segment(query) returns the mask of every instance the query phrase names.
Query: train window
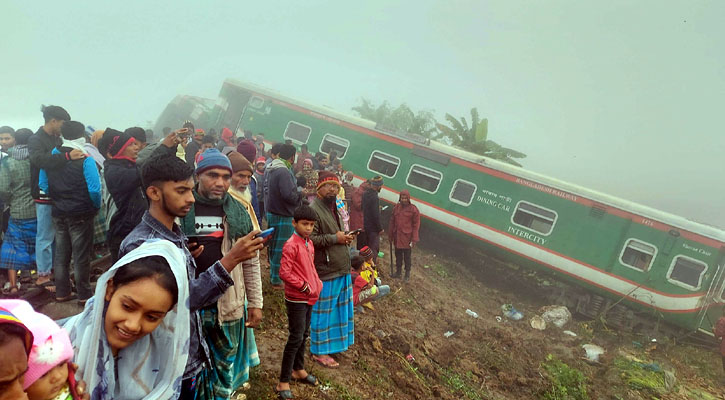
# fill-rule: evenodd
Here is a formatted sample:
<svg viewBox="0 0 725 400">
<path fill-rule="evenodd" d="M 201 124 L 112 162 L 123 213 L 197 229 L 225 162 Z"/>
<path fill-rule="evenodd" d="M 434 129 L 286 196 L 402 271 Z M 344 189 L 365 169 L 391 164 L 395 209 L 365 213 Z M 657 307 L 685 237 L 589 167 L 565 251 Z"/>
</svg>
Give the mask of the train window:
<svg viewBox="0 0 725 400">
<path fill-rule="evenodd" d="M 287 124 L 284 134 L 284 139 L 289 139 L 299 144 L 306 144 L 310 136 L 311 132 L 311 127 L 292 121 Z"/>
<path fill-rule="evenodd" d="M 690 290 L 696 290 L 700 289 L 703 277 L 708 267 L 706 263 L 695 259 L 680 255 L 675 257 L 671 265 L 666 278 L 672 283 Z"/>
<path fill-rule="evenodd" d="M 370 158 L 367 166 L 370 171 L 378 173 L 383 176 L 390 178 L 393 178 L 396 174 L 400 163 L 400 159 L 394 156 L 378 151 L 373 151 Z"/>
<path fill-rule="evenodd" d="M 259 109 L 260 108 L 264 105 L 264 99 L 263 99 L 260 97 L 256 96 L 252 96 L 249 102 L 249 104 L 251 107 Z"/>
<path fill-rule="evenodd" d="M 442 174 L 435 170 L 424 167 L 420 165 L 414 164 L 411 168 L 406 179 L 406 183 L 411 186 L 430 193 L 435 193 L 439 186 L 442 178 Z"/>
<path fill-rule="evenodd" d="M 654 258 L 655 258 L 657 252 L 657 248 L 650 244 L 634 239 L 629 239 L 623 249 L 620 255 L 620 262 L 625 266 L 630 267 L 639 271 L 647 271 L 650 267 Z"/>
<path fill-rule="evenodd" d="M 523 201 L 519 201 L 513 214 L 512 219 L 513 224 L 529 229 L 544 235 L 549 235 L 552 231 L 557 218 L 557 213 L 551 210 Z"/>
<path fill-rule="evenodd" d="M 322 142 L 320 146 L 320 151 L 326 154 L 330 154 L 330 151 L 335 151 L 339 159 L 343 159 L 351 143 L 347 140 L 331 134 L 326 134 L 323 138 Z"/>
<path fill-rule="evenodd" d="M 468 207 L 471 203 L 477 190 L 477 186 L 470 182 L 461 179 L 457 179 L 454 184 L 450 194 L 449 198 L 452 202 L 460 204 Z"/>
</svg>

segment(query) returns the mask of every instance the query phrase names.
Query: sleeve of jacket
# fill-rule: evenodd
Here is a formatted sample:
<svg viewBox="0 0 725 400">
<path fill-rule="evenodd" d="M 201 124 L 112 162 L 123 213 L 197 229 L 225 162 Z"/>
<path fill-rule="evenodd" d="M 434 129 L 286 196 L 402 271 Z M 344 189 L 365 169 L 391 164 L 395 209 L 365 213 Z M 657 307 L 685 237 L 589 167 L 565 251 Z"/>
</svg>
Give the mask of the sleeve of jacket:
<svg viewBox="0 0 725 400">
<path fill-rule="evenodd" d="M 0 166 L 0 200 L 7 202 L 11 199 L 11 188 L 12 172 L 11 172 L 7 162 L 3 162 Z"/>
<path fill-rule="evenodd" d="M 259 226 L 263 225 L 262 224 L 262 217 L 260 214 L 259 204 L 259 200 L 257 194 L 257 184 L 256 179 L 253 175 L 248 190 L 250 191 L 252 202 L 251 200 L 253 210 L 254 210 L 257 221 Z"/>
<path fill-rule="evenodd" d="M 44 169 L 40 169 L 39 172 L 39 176 L 38 187 L 43 191 L 47 193 L 49 187 L 47 175 Z"/>
<path fill-rule="evenodd" d="M 262 286 L 259 253 L 258 251 L 256 256 L 242 263 L 243 272 L 246 295 L 248 303 L 248 308 L 263 308 L 263 303 Z"/>
<path fill-rule="evenodd" d="M 303 291 L 307 285 L 305 280 L 295 273 L 294 268 L 298 255 L 298 249 L 294 246 L 286 243 L 283 248 L 282 258 L 280 264 L 279 276 L 285 283 L 301 291 Z"/>
<path fill-rule="evenodd" d="M 131 191 L 141 186 L 141 179 L 138 168 L 113 168 L 115 169 L 105 168 L 104 171 L 107 188 L 112 195 Z"/>
<path fill-rule="evenodd" d="M 716 323 L 714 333 L 716 337 L 725 337 L 725 318 L 721 317 Z"/>
<path fill-rule="evenodd" d="M 39 138 L 34 135 L 28 139 L 28 144 L 29 158 L 32 164 L 39 168 L 47 169 L 52 168 L 61 168 L 65 162 L 69 160 L 69 153 L 59 153 L 53 154 L 44 150 L 43 146 Z"/>
<path fill-rule="evenodd" d="M 208 269 L 200 274 L 198 278 L 191 277 L 189 281 L 189 304 L 191 313 L 216 303 L 223 293 L 230 287 L 234 285 L 234 281 L 218 260 Z M 140 237 L 131 239 L 127 237 L 122 243 L 119 253 L 119 258 L 136 248 L 146 241 L 146 238 Z"/>
<path fill-rule="evenodd" d="M 92 202 L 95 208 L 100 209 L 101 205 L 101 183 L 99 171 L 93 158 L 87 157 L 84 161 L 83 166 L 83 170 L 89 194 Z"/>
<path fill-rule="evenodd" d="M 383 231 L 380 219 L 379 198 L 371 193 L 365 193 L 363 196 L 363 215 L 365 220 L 368 221 L 365 225 L 373 227 L 375 230 L 375 232 L 380 232 L 382 229 Z"/>
<path fill-rule="evenodd" d="M 416 243 L 419 241 L 419 237 L 420 217 L 420 213 L 417 207 L 413 206 L 414 208 L 414 212 L 412 224 L 412 241 Z"/>
<path fill-rule="evenodd" d="M 337 239 L 336 232 L 331 234 L 323 233 L 321 226 L 323 216 L 318 214 L 318 220 L 315 224 L 312 234 L 311 233 L 310 238 L 316 248 L 324 248 L 329 247 L 337 243 Z"/>
<path fill-rule="evenodd" d="M 285 203 L 290 204 L 299 204 L 302 196 L 301 192 L 297 190 L 296 179 L 285 169 L 280 168 L 274 171 L 278 174 L 276 181 L 279 186 L 279 192 L 281 196 Z"/>
</svg>

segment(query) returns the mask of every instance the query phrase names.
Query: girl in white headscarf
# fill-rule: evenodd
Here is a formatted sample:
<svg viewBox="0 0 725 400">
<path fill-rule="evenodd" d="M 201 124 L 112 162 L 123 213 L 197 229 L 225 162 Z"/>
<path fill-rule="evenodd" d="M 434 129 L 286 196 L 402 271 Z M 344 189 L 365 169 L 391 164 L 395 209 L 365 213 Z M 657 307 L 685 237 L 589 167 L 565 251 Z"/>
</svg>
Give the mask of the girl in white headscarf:
<svg viewBox="0 0 725 400">
<path fill-rule="evenodd" d="M 168 241 L 157 240 L 145 243 L 122 258 L 99 278 L 94 296 L 87 303 L 83 312 L 69 319 L 63 326 L 68 330 L 75 354 L 74 362 L 79 366 L 77 377 L 86 381 L 92 400 L 166 399 L 179 398 L 182 378 L 188 355 L 190 319 L 188 300 L 189 291 L 185 257 L 182 251 Z"/>
</svg>

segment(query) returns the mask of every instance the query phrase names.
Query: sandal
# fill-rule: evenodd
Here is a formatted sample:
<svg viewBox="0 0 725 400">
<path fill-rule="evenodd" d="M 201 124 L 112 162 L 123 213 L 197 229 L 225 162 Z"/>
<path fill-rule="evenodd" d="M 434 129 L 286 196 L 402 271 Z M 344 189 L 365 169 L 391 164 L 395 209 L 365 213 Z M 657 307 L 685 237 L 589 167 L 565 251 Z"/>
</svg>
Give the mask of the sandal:
<svg viewBox="0 0 725 400">
<path fill-rule="evenodd" d="M 292 394 L 291 390 L 283 390 L 277 391 L 275 388 L 275 392 L 277 395 L 278 399 L 283 399 L 281 400 L 290 399 L 294 399 L 294 395 Z"/>
<path fill-rule="evenodd" d="M 304 378 L 294 378 L 293 376 L 292 380 L 296 382 L 300 382 L 300 383 L 315 387 L 319 385 L 319 382 L 317 378 L 313 375 L 308 373 L 308 375 Z"/>
<path fill-rule="evenodd" d="M 312 359 L 316 362 L 324 367 L 329 368 L 337 368 L 339 367 L 339 363 L 333 359 L 333 358 L 328 355 L 319 356 L 313 355 L 312 354 Z"/>
<path fill-rule="evenodd" d="M 69 301 L 76 298 L 77 297 L 73 294 L 70 294 L 70 295 L 60 298 L 56 297 L 56 302 L 60 303 Z"/>
</svg>

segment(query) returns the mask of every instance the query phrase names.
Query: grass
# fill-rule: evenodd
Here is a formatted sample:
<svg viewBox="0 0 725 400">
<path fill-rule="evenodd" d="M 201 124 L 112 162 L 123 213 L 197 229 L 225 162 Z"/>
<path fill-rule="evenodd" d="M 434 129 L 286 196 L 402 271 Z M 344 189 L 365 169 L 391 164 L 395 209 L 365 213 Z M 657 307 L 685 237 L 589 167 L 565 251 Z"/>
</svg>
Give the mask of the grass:
<svg viewBox="0 0 725 400">
<path fill-rule="evenodd" d="M 623 381 L 632 389 L 644 392 L 653 395 L 658 395 L 666 392 L 665 379 L 665 375 L 661 370 L 657 371 L 650 369 L 644 367 L 644 364 L 618 356 L 614 361 L 614 365 L 618 370 Z"/>
<path fill-rule="evenodd" d="M 582 372 L 569 366 L 551 354 L 546 356 L 546 361 L 541 364 L 541 368 L 545 371 L 551 385 L 550 389 L 543 394 L 542 398 L 546 400 L 585 400 L 589 399 L 587 392 L 586 378 Z"/>
<path fill-rule="evenodd" d="M 460 375 L 450 368 L 444 369 L 442 378 L 444 383 L 449 389 L 465 398 L 472 400 L 482 400 L 484 399 L 478 390 L 474 389 L 470 384 L 472 380 L 472 374 L 469 370 L 467 376 Z"/>
</svg>

